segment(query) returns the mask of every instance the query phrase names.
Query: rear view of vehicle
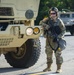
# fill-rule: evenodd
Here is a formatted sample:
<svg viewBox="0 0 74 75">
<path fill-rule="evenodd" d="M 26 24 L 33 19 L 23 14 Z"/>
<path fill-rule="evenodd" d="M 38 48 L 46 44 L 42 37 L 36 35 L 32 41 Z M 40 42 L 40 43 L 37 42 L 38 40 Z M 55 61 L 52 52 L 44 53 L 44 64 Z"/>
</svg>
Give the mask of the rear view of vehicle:
<svg viewBox="0 0 74 75">
<path fill-rule="evenodd" d="M 38 12 L 40 0 L 0 0 L 0 54 L 4 54 L 5 58 L 10 65 L 14 67 L 21 68 L 26 68 L 31 66 L 35 64 L 39 57 L 40 53 L 40 45 L 39 36 L 40 36 L 42 31 L 40 26 L 34 26 L 34 19 L 35 21 L 38 14 Z"/>
<path fill-rule="evenodd" d="M 63 21 L 66 27 L 66 30 L 70 32 L 72 36 L 73 34 L 74 36 L 74 12 L 59 12 L 59 16 Z"/>
</svg>

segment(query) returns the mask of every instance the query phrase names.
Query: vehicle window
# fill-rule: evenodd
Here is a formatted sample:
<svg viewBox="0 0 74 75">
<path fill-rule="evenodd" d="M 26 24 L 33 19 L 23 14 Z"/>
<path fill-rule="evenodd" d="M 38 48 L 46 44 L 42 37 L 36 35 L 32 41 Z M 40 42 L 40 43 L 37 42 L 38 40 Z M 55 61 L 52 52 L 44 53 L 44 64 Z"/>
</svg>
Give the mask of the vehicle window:
<svg viewBox="0 0 74 75">
<path fill-rule="evenodd" d="M 60 14 L 60 18 L 70 18 L 70 14 Z"/>
<path fill-rule="evenodd" d="M 72 14 L 72 18 L 74 18 L 74 14 Z"/>
</svg>

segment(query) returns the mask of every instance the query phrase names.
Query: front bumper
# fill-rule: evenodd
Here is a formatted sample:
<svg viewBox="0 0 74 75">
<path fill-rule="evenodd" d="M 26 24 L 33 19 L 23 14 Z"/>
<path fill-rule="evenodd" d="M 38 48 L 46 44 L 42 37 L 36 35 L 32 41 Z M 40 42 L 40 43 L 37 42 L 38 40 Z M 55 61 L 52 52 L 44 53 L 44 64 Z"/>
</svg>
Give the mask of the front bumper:
<svg viewBox="0 0 74 75">
<path fill-rule="evenodd" d="M 11 24 L 13 25 L 8 25 L 8 26 L 5 31 L 0 31 L 0 48 L 5 48 L 18 47 L 22 46 L 28 39 L 32 39 L 39 38 L 40 34 L 41 36 L 42 31 L 41 26 L 32 26 L 32 27 L 33 28 L 37 27 L 41 30 L 40 31 L 38 34 L 26 35 L 26 29 L 31 26 L 26 26 L 23 24 Z"/>
</svg>

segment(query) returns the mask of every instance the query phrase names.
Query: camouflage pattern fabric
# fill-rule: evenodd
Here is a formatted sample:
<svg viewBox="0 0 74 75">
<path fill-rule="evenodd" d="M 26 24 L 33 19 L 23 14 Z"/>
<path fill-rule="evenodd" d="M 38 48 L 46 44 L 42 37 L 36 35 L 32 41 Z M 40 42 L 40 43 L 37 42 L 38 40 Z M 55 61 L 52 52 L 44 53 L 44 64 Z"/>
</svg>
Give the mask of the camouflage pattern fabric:
<svg viewBox="0 0 74 75">
<path fill-rule="evenodd" d="M 53 39 L 51 35 L 50 34 L 49 36 L 47 40 L 47 34 L 44 34 L 44 37 L 46 37 L 46 50 L 45 51 L 47 55 L 47 63 L 53 63 L 52 57 L 53 55 L 53 51 L 51 47 L 49 45 L 48 41 L 49 39 L 51 46 L 52 44 L 52 47 L 56 48 L 57 46 L 57 45 L 54 41 L 53 43 Z M 59 27 L 61 31 L 61 32 L 58 36 L 58 38 L 63 38 L 64 37 L 65 29 L 66 31 L 64 24 L 61 19 L 57 18 L 55 22 L 54 23 L 53 22 L 54 26 L 59 26 Z M 62 54 L 62 50 L 57 50 L 55 54 L 56 60 L 56 64 L 62 64 L 63 63 L 63 59 L 61 55 Z M 49 26 L 50 28 L 50 24 L 48 27 L 48 23 L 47 24 L 48 18 L 46 18 L 41 21 L 40 22 L 40 26 L 41 24 L 44 29 L 45 29 L 46 27 L 46 31 L 48 28 Z M 52 34 L 51 33 L 51 32 L 48 33 Z M 45 27 L 45 28 L 44 28 L 44 27 Z"/>
</svg>

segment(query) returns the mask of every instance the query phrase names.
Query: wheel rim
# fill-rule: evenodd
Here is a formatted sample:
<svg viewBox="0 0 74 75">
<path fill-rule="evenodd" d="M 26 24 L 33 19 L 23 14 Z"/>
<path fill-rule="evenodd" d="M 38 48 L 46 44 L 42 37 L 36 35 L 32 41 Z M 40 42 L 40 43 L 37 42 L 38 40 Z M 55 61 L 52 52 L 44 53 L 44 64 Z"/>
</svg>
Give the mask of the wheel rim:
<svg viewBox="0 0 74 75">
<path fill-rule="evenodd" d="M 16 59 L 20 59 L 24 57 L 26 53 L 26 44 L 22 45 L 21 47 L 17 48 L 16 52 L 11 52 L 11 55 Z"/>
</svg>

